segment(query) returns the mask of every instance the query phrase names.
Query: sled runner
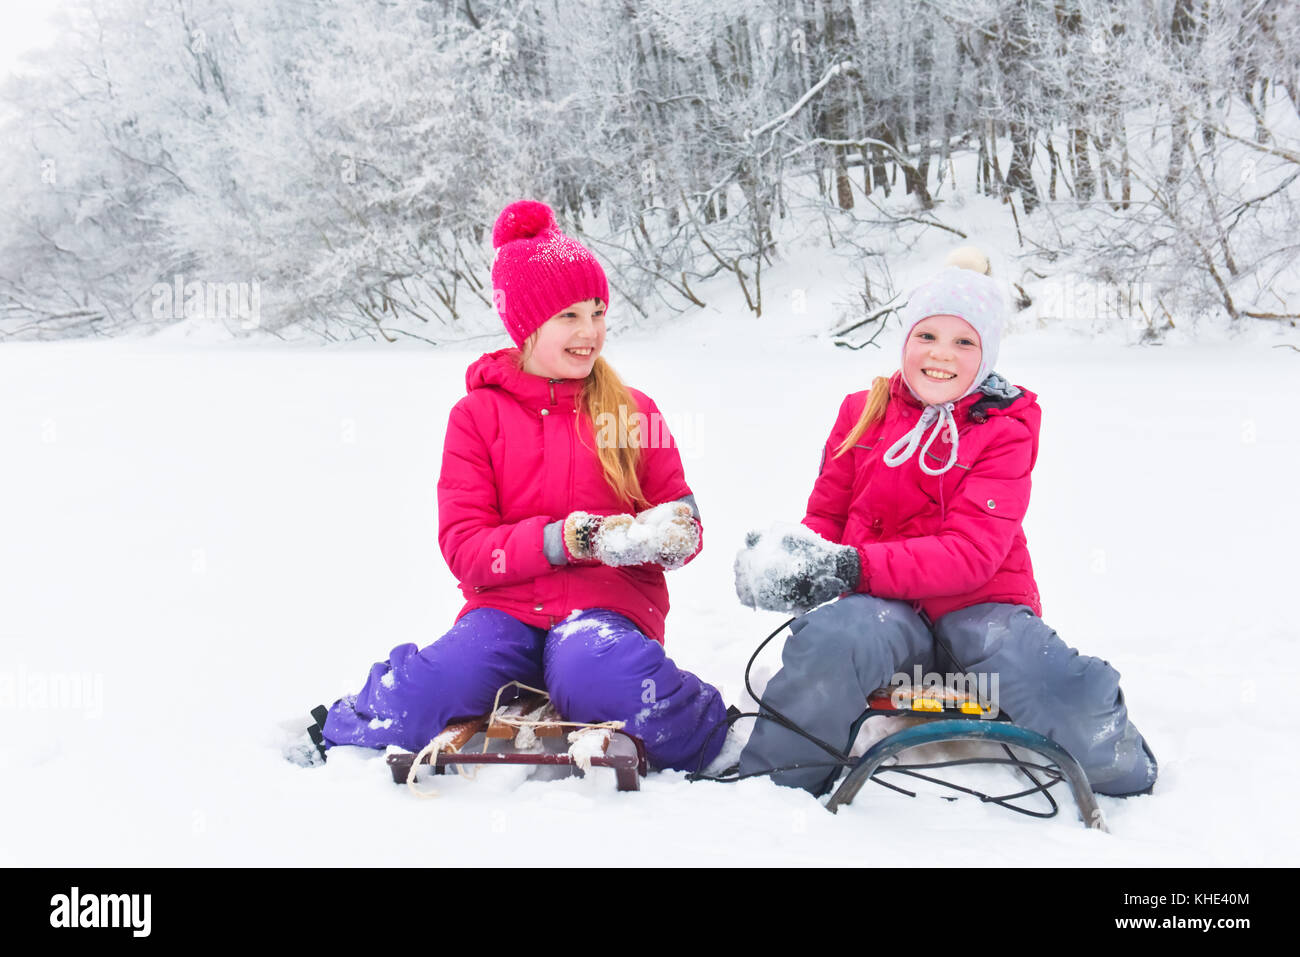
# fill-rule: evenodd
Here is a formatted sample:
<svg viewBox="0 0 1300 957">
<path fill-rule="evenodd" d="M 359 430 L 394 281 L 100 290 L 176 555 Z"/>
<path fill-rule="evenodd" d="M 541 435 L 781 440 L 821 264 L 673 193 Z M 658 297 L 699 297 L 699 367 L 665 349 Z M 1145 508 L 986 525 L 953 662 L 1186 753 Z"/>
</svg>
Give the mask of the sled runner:
<svg viewBox="0 0 1300 957">
<path fill-rule="evenodd" d="M 851 768 L 825 806 L 832 812 L 851 802 L 868 779 L 914 797 L 909 791 L 880 779 L 879 774 L 894 773 L 925 780 L 1031 816 L 1054 817 L 1059 808 L 1049 789 L 1063 781 L 1067 784 L 1086 827 L 1107 831 L 1104 818 L 1082 768 L 1064 748 L 1043 735 L 1015 725 L 1006 715 L 988 716 L 988 710 L 973 697 L 950 689 L 912 690 L 880 688 L 868 698 L 868 709 L 853 729 L 854 738 L 861 723 L 875 714 L 906 715 L 930 719 L 921 724 L 898 731 L 875 743 Z M 948 767 L 977 764 L 1006 764 L 1023 774 L 1033 785 L 1012 794 L 990 796 L 922 772 Z M 894 760 L 899 754 L 922 745 L 961 741 L 979 741 L 1000 745 L 1006 757 L 976 756 L 929 763 L 902 764 Z M 1042 793 L 1050 810 L 1033 810 L 1011 802 Z M 1016 757 L 1010 748 L 1015 747 L 1034 753 L 1043 763 Z"/>
<path fill-rule="evenodd" d="M 762 701 L 750 684 L 751 668 L 764 647 L 796 619 L 790 619 L 765 638 L 756 648 L 745 669 L 745 689 L 763 708 L 762 712 L 729 713 L 728 726 L 744 716 L 774 721 L 819 746 L 827 755 L 826 768 L 849 768 L 825 805 L 832 813 L 852 801 L 868 780 L 914 798 L 916 793 L 885 779 L 891 774 L 923 780 L 1032 817 L 1054 818 L 1060 809 L 1050 789 L 1065 782 L 1086 827 L 1107 831 L 1103 816 L 1082 767 L 1063 747 L 1043 735 L 1016 725 L 1006 713 L 994 713 L 973 695 L 949 688 L 881 688 L 869 695 L 865 711 L 852 726 L 849 741 L 855 740 L 863 722 L 874 716 L 899 714 L 928 720 L 885 736 L 857 758 L 815 737 Z M 1025 777 L 1030 785 L 1007 794 L 991 795 L 933 775 L 932 771 L 966 765 L 1005 765 Z M 898 755 L 924 745 L 966 741 L 997 745 L 1002 756 L 982 755 L 904 765 Z M 740 775 L 713 778 L 698 771 L 690 777 L 694 780 L 736 781 Z M 1046 806 L 1037 810 L 1019 803 L 1041 794 Z M 769 768 L 743 777 L 790 769 Z"/>
<path fill-rule="evenodd" d="M 544 693 L 513 682 L 498 690 L 497 701 L 512 684 L 525 691 L 520 697 L 481 716 L 453 721 L 418 754 L 394 753 L 386 758 L 395 783 L 405 783 L 422 795 L 432 794 L 416 787 L 418 772 L 429 767 L 434 775 L 443 775 L 449 766 L 458 770 L 479 765 L 528 765 L 558 767 L 585 774 L 591 767 L 613 768 L 618 791 L 639 791 L 639 778 L 647 775 L 648 765 L 642 740 L 621 730 L 621 721 L 590 724 L 564 721 Z M 478 750 L 468 749 L 470 742 L 482 734 L 482 747 Z"/>
</svg>

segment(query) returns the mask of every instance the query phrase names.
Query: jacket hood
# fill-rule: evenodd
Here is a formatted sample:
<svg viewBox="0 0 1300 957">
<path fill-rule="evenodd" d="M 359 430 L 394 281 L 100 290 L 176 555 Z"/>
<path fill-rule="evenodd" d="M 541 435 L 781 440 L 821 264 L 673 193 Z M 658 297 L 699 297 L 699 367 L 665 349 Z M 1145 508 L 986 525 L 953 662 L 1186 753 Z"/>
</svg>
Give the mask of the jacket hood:
<svg viewBox="0 0 1300 957">
<path fill-rule="evenodd" d="M 523 371 L 519 364 L 520 349 L 508 348 L 483 355 L 469 366 L 466 372 L 466 388 L 467 394 L 482 388 L 495 388 L 507 392 L 525 404 L 554 405 L 562 401 L 573 405 L 584 384 L 584 380 L 564 379 L 550 379 Z"/>
<path fill-rule="evenodd" d="M 973 395 L 979 400 L 968 409 L 972 421 L 978 423 L 997 417 L 1011 418 L 1021 422 L 1030 433 L 1032 444 L 1031 468 L 1037 457 L 1041 419 L 1041 413 L 1036 394 L 1022 387 L 1016 386 L 994 373 L 986 380 L 981 389 Z"/>
</svg>

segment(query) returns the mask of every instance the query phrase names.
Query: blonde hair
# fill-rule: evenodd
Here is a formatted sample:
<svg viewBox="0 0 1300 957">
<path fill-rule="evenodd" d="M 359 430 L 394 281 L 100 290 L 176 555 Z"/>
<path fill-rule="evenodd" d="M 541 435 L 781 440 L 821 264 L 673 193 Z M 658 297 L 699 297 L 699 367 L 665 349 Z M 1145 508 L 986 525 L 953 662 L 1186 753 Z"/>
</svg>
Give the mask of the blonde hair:
<svg viewBox="0 0 1300 957">
<path fill-rule="evenodd" d="M 889 379 L 877 376 L 872 383 L 867 404 L 857 422 L 841 444 L 836 449 L 833 458 L 837 458 L 855 445 L 867 429 L 875 422 L 883 419 L 889 400 Z M 978 246 L 961 246 L 949 253 L 945 260 L 945 266 L 955 266 L 991 276 L 992 270 L 989 258 Z"/>
<path fill-rule="evenodd" d="M 618 437 L 626 436 L 628 440 L 611 443 L 597 442 L 594 451 L 599 460 L 606 482 L 620 499 L 630 503 L 633 508 L 649 507 L 651 503 L 645 498 L 637 475 L 642 439 L 640 423 L 644 416 L 634 416 L 638 408 L 635 398 L 610 364 L 602 357 L 597 357 L 591 371 L 585 380 L 579 396 L 579 404 L 592 424 L 593 432 L 606 415 L 617 416 Z M 518 360 L 521 368 L 534 347 L 537 335 L 535 331 L 523 344 Z M 580 429 L 580 423 L 575 416 L 575 429 Z"/>
<path fill-rule="evenodd" d="M 837 458 L 854 446 L 870 426 L 883 418 L 889 399 L 889 378 L 877 377 L 872 381 L 867 403 L 856 424 L 836 450 L 832 458 Z"/>
</svg>

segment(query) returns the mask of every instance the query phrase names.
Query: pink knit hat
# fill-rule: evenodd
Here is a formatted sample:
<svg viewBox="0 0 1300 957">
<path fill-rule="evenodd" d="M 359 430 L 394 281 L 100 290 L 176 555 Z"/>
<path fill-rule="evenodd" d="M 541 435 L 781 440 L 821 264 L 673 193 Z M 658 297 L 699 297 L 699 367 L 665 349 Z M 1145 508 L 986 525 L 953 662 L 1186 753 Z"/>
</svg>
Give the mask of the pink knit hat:
<svg viewBox="0 0 1300 957">
<path fill-rule="evenodd" d="M 608 283 L 603 269 L 589 250 L 580 243 L 559 231 L 552 209 L 542 202 L 525 200 L 512 203 L 503 210 L 495 223 L 492 239 L 496 254 L 492 269 L 495 306 L 513 341 L 519 346 L 544 323 L 567 306 L 593 298 L 609 304 Z"/>
</svg>

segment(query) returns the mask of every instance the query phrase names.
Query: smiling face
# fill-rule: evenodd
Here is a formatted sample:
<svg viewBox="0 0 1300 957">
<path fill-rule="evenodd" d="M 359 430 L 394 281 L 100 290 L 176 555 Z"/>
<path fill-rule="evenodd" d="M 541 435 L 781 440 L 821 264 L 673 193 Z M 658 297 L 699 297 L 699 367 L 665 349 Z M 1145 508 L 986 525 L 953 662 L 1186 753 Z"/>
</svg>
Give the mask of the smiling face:
<svg viewBox="0 0 1300 957">
<path fill-rule="evenodd" d="M 902 371 L 907 383 L 926 406 L 956 401 L 970 391 L 981 363 L 982 351 L 979 335 L 969 323 L 959 317 L 948 315 L 926 317 L 913 327 L 904 346 Z"/>
<path fill-rule="evenodd" d="M 538 329 L 531 350 L 525 345 L 523 367 L 525 372 L 551 379 L 584 379 L 589 375 L 603 347 L 605 336 L 605 304 L 596 298 L 574 304 L 551 317 Z"/>
</svg>

